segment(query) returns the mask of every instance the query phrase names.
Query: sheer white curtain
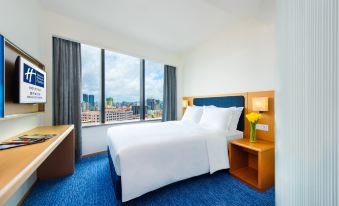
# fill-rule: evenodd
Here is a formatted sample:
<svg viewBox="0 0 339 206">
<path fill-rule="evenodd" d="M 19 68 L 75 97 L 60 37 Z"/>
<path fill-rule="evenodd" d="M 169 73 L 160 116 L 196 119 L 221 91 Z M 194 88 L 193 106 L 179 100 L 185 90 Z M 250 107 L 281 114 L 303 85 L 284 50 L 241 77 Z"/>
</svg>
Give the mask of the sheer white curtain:
<svg viewBox="0 0 339 206">
<path fill-rule="evenodd" d="M 338 118 L 339 92 L 338 87 L 339 35 L 338 0 L 278 0 L 278 67 L 276 72 L 278 81 L 276 88 L 276 205 L 302 206 L 307 205 L 318 205 L 335 206 L 339 205 L 338 198 L 339 194 L 338 187 L 339 172 L 338 167 L 338 127 Z"/>
</svg>

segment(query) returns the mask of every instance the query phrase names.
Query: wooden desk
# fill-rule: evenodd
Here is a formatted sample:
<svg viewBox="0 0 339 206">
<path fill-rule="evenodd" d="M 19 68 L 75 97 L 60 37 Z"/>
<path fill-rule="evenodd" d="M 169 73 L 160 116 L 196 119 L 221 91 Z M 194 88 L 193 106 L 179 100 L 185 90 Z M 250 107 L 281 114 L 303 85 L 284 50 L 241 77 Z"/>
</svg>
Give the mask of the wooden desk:
<svg viewBox="0 0 339 206">
<path fill-rule="evenodd" d="M 230 142 L 230 174 L 258 190 L 264 191 L 274 185 L 274 143 L 262 140 L 258 140 L 254 143 L 250 143 L 248 139 L 241 139 Z"/>
<path fill-rule="evenodd" d="M 19 134 L 18 136 L 26 134 L 30 135 L 35 134 L 54 134 L 58 135 L 42 143 L 14 148 L 0 151 L 0 205 L 4 205 L 6 202 L 27 179 L 37 170 L 38 179 L 46 179 L 59 177 L 73 174 L 74 170 L 74 125 L 63 125 L 61 126 L 56 126 L 38 127 L 32 130 Z"/>
</svg>

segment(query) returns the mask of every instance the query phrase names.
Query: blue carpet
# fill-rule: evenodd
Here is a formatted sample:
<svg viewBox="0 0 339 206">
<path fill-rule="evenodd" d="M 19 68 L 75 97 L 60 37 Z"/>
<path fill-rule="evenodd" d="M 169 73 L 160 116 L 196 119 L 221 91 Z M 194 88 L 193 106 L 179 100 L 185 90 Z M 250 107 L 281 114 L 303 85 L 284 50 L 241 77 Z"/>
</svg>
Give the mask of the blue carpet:
<svg viewBox="0 0 339 206">
<path fill-rule="evenodd" d="M 228 171 L 224 170 L 211 175 L 204 175 L 170 185 L 147 194 L 123 204 L 123 205 L 138 206 L 136 205 L 187 206 L 209 205 L 218 206 L 265 206 L 274 205 L 274 188 L 262 193 L 252 189 L 229 175 Z M 74 175 L 53 180 L 43 181 L 39 181 L 34 187 L 32 191 L 22 205 L 26 206 L 30 205 L 49 206 L 56 205 L 60 206 L 85 205 L 122 205 L 116 202 L 112 185 L 109 169 L 107 154 L 96 156 L 82 159 L 76 164 Z"/>
</svg>

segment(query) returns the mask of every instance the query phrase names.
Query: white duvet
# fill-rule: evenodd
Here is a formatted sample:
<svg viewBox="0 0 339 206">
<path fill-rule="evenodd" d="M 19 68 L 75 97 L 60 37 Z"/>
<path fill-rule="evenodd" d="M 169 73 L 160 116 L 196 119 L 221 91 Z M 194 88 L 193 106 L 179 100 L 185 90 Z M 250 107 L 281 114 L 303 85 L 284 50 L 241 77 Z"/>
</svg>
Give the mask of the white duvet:
<svg viewBox="0 0 339 206">
<path fill-rule="evenodd" d="M 135 124 L 131 125 L 115 126 L 108 130 L 108 145 L 110 150 L 116 173 L 121 176 L 122 194 L 122 201 L 124 202 L 142 195 L 148 192 L 177 181 L 207 173 L 212 173 L 219 170 L 229 168 L 229 162 L 227 148 L 227 141 L 236 138 L 242 138 L 242 132 L 236 131 L 229 132 L 219 131 L 193 124 L 182 123 L 181 121 L 171 121 L 169 122 Z"/>
</svg>

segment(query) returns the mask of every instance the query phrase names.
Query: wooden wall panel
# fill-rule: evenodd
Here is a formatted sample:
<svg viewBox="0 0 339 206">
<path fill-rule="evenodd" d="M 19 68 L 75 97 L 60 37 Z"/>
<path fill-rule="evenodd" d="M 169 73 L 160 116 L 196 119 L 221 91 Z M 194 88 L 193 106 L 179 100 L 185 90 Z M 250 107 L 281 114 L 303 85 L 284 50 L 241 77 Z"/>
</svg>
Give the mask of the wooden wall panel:
<svg viewBox="0 0 339 206">
<path fill-rule="evenodd" d="M 257 97 L 268 97 L 268 103 L 269 111 L 267 112 L 261 112 L 262 116 L 263 116 L 261 120 L 260 119 L 258 123 L 268 125 L 269 129 L 269 131 L 265 131 L 257 130 L 256 134 L 258 139 L 274 142 L 275 126 L 275 121 L 274 96 L 274 91 L 262 91 L 258 92 L 248 92 L 248 113 L 252 112 L 252 98 Z"/>
<path fill-rule="evenodd" d="M 259 91 L 257 92 L 249 92 L 239 93 L 217 94 L 213 95 L 197 96 L 189 96 L 183 97 L 183 100 L 187 100 L 189 106 L 193 106 L 193 99 L 196 98 L 221 97 L 219 96 L 244 96 L 245 100 L 245 104 L 244 111 L 245 109 L 245 114 L 247 114 L 252 111 L 252 98 L 255 97 L 269 97 L 269 111 L 267 112 L 261 113 L 263 114 L 263 118 L 259 121 L 259 123 L 264 124 L 268 124 L 269 128 L 269 132 L 257 130 L 257 138 L 263 140 L 274 142 L 275 124 L 275 116 L 274 103 L 275 105 L 274 98 L 274 91 Z M 249 138 L 249 123 L 245 116 L 245 123 L 244 138 Z M 182 112 L 183 114 L 185 110 L 183 107 Z"/>
</svg>

